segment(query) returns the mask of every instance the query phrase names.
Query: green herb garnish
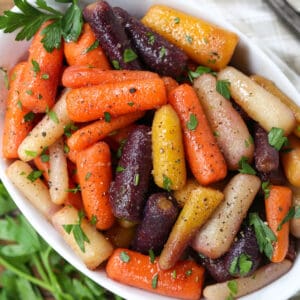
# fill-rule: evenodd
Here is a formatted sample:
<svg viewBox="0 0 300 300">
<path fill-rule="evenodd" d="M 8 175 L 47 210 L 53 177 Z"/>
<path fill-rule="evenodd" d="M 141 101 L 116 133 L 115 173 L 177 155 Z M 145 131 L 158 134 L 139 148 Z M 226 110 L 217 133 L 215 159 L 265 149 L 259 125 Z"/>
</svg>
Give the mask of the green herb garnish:
<svg viewBox="0 0 300 300">
<path fill-rule="evenodd" d="M 288 140 L 287 137 L 284 136 L 284 130 L 281 128 L 272 127 L 272 128 L 268 134 L 268 140 L 269 144 L 273 147 L 278 151 L 281 150 L 282 147 L 287 145 L 288 144 Z"/>
<path fill-rule="evenodd" d="M 216 85 L 216 89 L 218 93 L 222 95 L 224 98 L 229 99 L 230 99 L 230 91 L 229 86 L 230 88 L 230 82 L 227 80 L 218 80 Z"/>
<path fill-rule="evenodd" d="M 0 29 L 3 29 L 6 34 L 20 29 L 16 37 L 16 41 L 25 40 L 30 40 L 45 21 L 52 20 L 52 23 L 48 25 L 43 29 L 42 34 L 44 34 L 42 41 L 44 47 L 48 52 L 52 52 L 55 48 L 59 49 L 61 46 L 62 36 L 66 42 L 76 41 L 80 35 L 83 23 L 82 12 L 80 8 L 77 4 L 78 0 L 68 1 L 60 0 L 56 0 L 56 2 L 72 3 L 70 5 L 64 14 L 48 5 L 45 0 L 36 0 L 36 7 L 32 6 L 25 0 L 14 0 L 15 5 L 19 8 L 21 12 L 5 11 L 3 15 L 0 18 Z"/>
<path fill-rule="evenodd" d="M 192 114 L 191 113 L 190 118 L 186 125 L 188 126 L 186 127 L 190 130 L 195 130 L 198 125 L 198 121 L 196 115 L 194 114 Z"/>
</svg>

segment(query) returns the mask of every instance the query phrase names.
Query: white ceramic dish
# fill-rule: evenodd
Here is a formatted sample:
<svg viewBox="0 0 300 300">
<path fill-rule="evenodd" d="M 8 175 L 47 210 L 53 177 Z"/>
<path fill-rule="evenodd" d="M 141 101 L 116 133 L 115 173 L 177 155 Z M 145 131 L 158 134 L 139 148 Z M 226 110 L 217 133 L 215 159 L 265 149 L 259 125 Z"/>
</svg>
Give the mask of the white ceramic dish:
<svg viewBox="0 0 300 300">
<path fill-rule="evenodd" d="M 296 90 L 275 64 L 270 59 L 270 58 L 244 36 L 229 24 L 215 17 L 214 12 L 203 10 L 201 3 L 196 0 L 190 0 L 186 1 L 178 0 L 107 0 L 114 6 L 118 5 L 126 9 L 133 14 L 142 16 L 151 5 L 156 3 L 168 5 L 174 8 L 205 19 L 238 33 L 240 40 L 239 45 L 232 60 L 232 64 L 236 66 L 241 70 L 248 73 L 257 73 L 272 79 L 280 88 L 300 105 L 300 97 Z M 10 162 L 0 157 L 0 177 L 18 206 L 33 226 L 48 243 L 69 262 L 100 285 L 118 294 L 127 299 L 137 300 L 144 299 L 161 300 L 170 298 L 160 296 L 127 286 L 118 283 L 108 279 L 104 271 L 100 270 L 90 272 L 66 244 L 50 223 L 47 222 L 39 213 L 14 187 L 5 175 L 5 170 Z M 280 300 L 287 299 L 292 295 L 300 288 L 298 278 L 300 271 L 300 257 L 298 257 L 295 262 L 290 272 L 271 284 L 264 288 L 243 298 L 244 300 L 248 299 L 276 299 Z M 26 56 L 26 51 L 28 47 L 28 42 L 15 42 L 15 34 L 4 34 L 0 31 L 0 66 L 9 69 L 17 62 Z M 2 134 L 5 106 L 5 98 L 6 92 L 4 86 L 3 78 L 0 78 L 0 138 Z M 0 141 L 0 154 L 1 150 L 1 137 Z"/>
</svg>

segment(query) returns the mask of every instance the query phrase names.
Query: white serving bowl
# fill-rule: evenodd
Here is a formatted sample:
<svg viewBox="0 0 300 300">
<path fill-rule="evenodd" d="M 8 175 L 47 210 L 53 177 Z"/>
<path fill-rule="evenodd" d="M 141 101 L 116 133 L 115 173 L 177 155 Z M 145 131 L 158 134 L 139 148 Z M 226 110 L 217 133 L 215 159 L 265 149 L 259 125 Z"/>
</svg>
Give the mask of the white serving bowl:
<svg viewBox="0 0 300 300">
<path fill-rule="evenodd" d="M 272 79 L 287 95 L 293 99 L 300 105 L 300 99 L 299 95 L 294 87 L 276 65 L 272 62 L 270 58 L 241 33 L 223 20 L 217 19 L 212 11 L 206 11 L 202 8 L 201 1 L 193 0 L 184 1 L 180 0 L 107 0 L 114 6 L 120 6 L 126 9 L 131 13 L 141 17 L 152 4 L 164 4 L 183 11 L 192 15 L 205 19 L 237 33 L 240 37 L 240 41 L 231 64 L 246 73 L 257 73 Z M 4 173 L 10 162 L 0 157 L 0 177 L 10 193 L 19 208 L 39 234 L 63 257 L 76 268 L 102 286 L 118 294 L 127 299 L 137 300 L 144 299 L 161 300 L 169 298 L 146 292 L 142 290 L 120 284 L 108 278 L 103 270 L 89 271 L 63 240 L 54 228 L 21 194 L 11 183 Z M 299 289 L 300 259 L 298 256 L 292 268 L 286 275 L 262 289 L 242 298 L 243 299 L 262 299 L 283 300 L 287 299 Z M 15 42 L 15 34 L 5 34 L 0 31 L 0 66 L 9 69 L 15 64 L 27 55 L 28 42 Z M 0 153 L 2 153 L 1 148 L 5 106 L 5 99 L 6 91 L 3 78 L 0 79 Z M 80 1 L 87 3 L 92 1 Z M 59 4 L 55 3 L 55 6 L 59 7 Z M 28 0 L 33 4 L 33 0 Z M 47 0 L 48 3 L 52 2 Z"/>
</svg>

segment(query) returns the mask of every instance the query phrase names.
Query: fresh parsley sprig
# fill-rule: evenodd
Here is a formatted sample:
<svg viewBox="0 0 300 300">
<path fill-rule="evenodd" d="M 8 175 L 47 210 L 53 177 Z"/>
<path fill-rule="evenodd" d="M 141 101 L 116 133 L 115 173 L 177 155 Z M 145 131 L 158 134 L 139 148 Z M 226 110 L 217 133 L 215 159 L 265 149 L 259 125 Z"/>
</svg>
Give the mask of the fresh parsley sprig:
<svg viewBox="0 0 300 300">
<path fill-rule="evenodd" d="M 263 252 L 270 260 L 271 258 L 274 250 L 273 248 L 273 244 L 277 239 L 275 235 L 268 225 L 262 221 L 258 214 L 256 213 L 250 213 L 249 218 L 249 222 L 254 228 L 260 252 Z"/>
<path fill-rule="evenodd" d="M 25 0 L 14 0 L 15 6 L 19 8 L 20 12 L 6 11 L 4 13 L 0 18 L 0 29 L 4 30 L 5 33 L 10 33 L 16 30 L 20 30 L 16 37 L 16 41 L 25 40 L 30 40 L 39 29 L 43 23 L 51 19 L 53 22 L 45 27 L 42 32 L 44 35 L 42 42 L 45 48 L 48 52 L 52 52 L 56 48 L 61 48 L 61 42 L 63 37 L 66 42 L 76 41 L 81 33 L 83 22 L 82 12 L 78 4 L 78 0 L 55 0 L 56 2 L 65 3 L 72 3 L 64 14 L 48 5 L 45 0 L 35 0 L 36 7 L 32 6 Z"/>
</svg>

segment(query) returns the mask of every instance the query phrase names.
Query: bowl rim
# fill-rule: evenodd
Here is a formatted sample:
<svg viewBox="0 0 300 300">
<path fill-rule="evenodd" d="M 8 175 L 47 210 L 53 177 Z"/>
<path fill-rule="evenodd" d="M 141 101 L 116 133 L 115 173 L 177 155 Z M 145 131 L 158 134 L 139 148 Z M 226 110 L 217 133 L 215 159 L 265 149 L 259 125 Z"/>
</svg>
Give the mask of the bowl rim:
<svg viewBox="0 0 300 300">
<path fill-rule="evenodd" d="M 86 268 L 85 266 L 64 241 L 53 227 L 21 194 L 12 184 L 5 174 L 5 168 L 9 162 L 0 157 L 0 178 L 21 211 L 35 229 L 52 248 L 80 271 L 107 289 L 128 299 L 141 299 L 141 297 L 147 297 L 158 300 L 171 299 L 171 298 L 151 293 L 135 288 L 124 285 L 110 279 L 106 276 L 104 270 L 98 271 L 92 271 Z M 267 73 L 271 70 L 271 74 L 276 74 L 280 82 L 277 82 L 279 87 L 300 105 L 300 98 L 296 89 L 287 78 L 274 63 L 259 47 L 236 28 L 225 20 L 215 17 L 215 12 L 206 11 L 202 11 L 198 1 L 196 0 L 190 0 L 182 5 L 181 0 L 146 0 L 142 3 L 138 0 L 108 0 L 108 2 L 128 8 L 133 9 L 134 13 L 138 12 L 141 5 L 144 10 L 152 4 L 163 4 L 210 21 L 220 26 L 228 29 L 238 34 L 240 40 L 238 48 L 244 47 L 253 54 L 258 55 L 258 60 L 262 62 L 264 66 L 268 66 Z M 265 299 L 270 296 L 273 299 L 286 299 L 291 296 L 298 290 L 297 283 L 297 270 L 300 271 L 300 258 L 298 257 L 294 263 L 292 268 L 289 272 L 270 284 L 268 286 L 241 298 L 245 300 L 256 299 Z M 20 47 L 18 56 L 27 51 L 23 50 L 28 46 L 28 42 L 17 43 L 12 41 L 16 34 L 5 34 L 0 31 L 0 49 L 4 47 L 7 41 L 10 41 L 12 45 L 17 45 Z M 0 123 L 4 121 L 0 113 Z M 0 136 L 2 136 L 2 125 L 0 131 Z M 265 71 L 261 75 L 267 76 Z M 29 0 L 31 4 L 35 0 Z M 48 2 L 52 5 L 53 0 Z M 0 140 L 0 151 L 2 142 Z M 57 2 L 55 6 L 60 6 Z M 83 1 L 87 3 L 92 1 Z"/>
</svg>

